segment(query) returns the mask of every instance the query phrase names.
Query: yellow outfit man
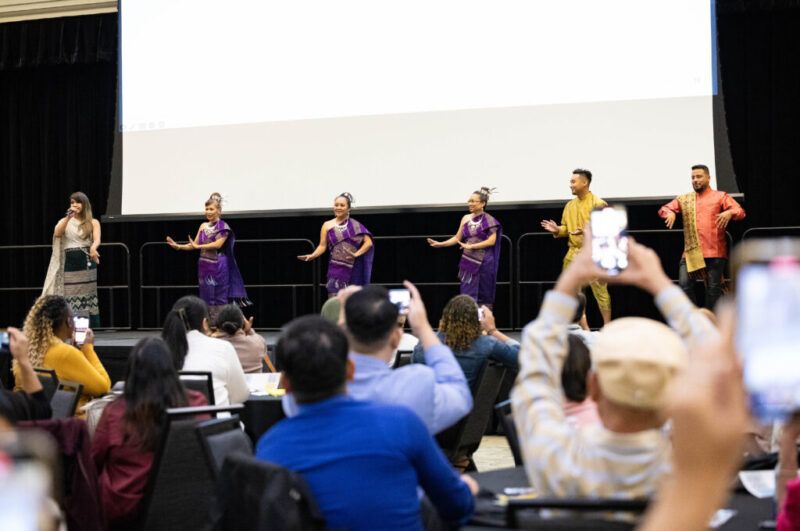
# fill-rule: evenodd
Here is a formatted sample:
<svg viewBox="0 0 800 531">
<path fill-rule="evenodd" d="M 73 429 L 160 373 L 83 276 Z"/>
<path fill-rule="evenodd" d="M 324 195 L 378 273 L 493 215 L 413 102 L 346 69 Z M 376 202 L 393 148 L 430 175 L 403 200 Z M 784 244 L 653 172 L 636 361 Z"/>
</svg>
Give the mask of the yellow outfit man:
<svg viewBox="0 0 800 531">
<path fill-rule="evenodd" d="M 563 269 L 567 268 L 575 255 L 581 248 L 583 244 L 583 237 L 582 230 L 589 222 L 592 209 L 608 206 L 606 202 L 588 191 L 583 198 L 575 197 L 567 203 L 563 211 L 561 222 L 558 228 L 558 233 L 553 235 L 557 238 L 568 237 L 568 250 L 563 262 Z M 611 314 L 611 302 L 606 283 L 595 280 L 589 284 L 600 309 Z"/>
</svg>

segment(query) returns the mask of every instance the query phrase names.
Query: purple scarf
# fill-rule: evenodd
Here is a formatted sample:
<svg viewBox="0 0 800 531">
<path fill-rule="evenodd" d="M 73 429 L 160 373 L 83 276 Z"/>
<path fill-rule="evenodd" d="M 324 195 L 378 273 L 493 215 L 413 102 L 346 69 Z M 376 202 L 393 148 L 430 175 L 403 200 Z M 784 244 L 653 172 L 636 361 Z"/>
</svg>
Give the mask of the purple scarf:
<svg viewBox="0 0 800 531">
<path fill-rule="evenodd" d="M 464 249 L 459 264 L 459 279 L 466 284 L 471 283 L 476 277 L 485 261 L 489 263 L 494 270 L 490 272 L 495 278 L 499 265 L 499 257 L 502 234 L 502 227 L 498 221 L 487 212 L 477 218 L 473 218 L 462 225 L 462 238 L 465 243 L 479 243 L 488 239 L 495 230 L 497 234 L 495 245 L 491 247 L 479 249 Z"/>
<path fill-rule="evenodd" d="M 343 224 L 334 226 L 327 231 L 327 239 L 330 256 L 328 268 L 328 292 L 335 292 L 351 284 L 366 285 L 370 283 L 372 262 L 374 251 L 374 246 L 365 254 L 357 258 L 352 255 L 362 246 L 365 236 L 373 236 L 360 222 L 350 218 Z"/>
</svg>

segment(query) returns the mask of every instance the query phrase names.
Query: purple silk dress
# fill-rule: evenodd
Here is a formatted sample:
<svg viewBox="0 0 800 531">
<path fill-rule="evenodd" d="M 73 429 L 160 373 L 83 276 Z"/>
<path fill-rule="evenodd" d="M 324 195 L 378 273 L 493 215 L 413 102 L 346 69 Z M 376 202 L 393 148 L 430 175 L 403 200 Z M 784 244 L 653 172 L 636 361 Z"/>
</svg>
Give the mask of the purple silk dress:
<svg viewBox="0 0 800 531">
<path fill-rule="evenodd" d="M 363 243 L 365 236 L 373 236 L 361 223 L 349 217 L 344 224 L 334 226 L 327 231 L 327 242 L 330 255 L 327 277 L 327 290 L 329 294 L 333 294 L 350 285 L 364 286 L 370 284 L 372 264 L 374 253 L 374 245 L 367 253 L 355 259 L 351 253 L 355 253 Z"/>
<path fill-rule="evenodd" d="M 198 263 L 199 296 L 211 307 L 222 306 L 231 302 L 243 302 L 247 297 L 242 278 L 233 254 L 235 242 L 235 235 L 227 223 L 220 219 L 217 223 L 211 226 L 206 225 L 200 232 L 198 243 L 203 244 L 211 243 L 227 235 L 226 243 L 219 250 L 209 249 L 202 249 Z"/>
<path fill-rule="evenodd" d="M 499 266 L 502 226 L 494 217 L 487 213 L 483 214 L 466 222 L 462 227 L 462 240 L 466 243 L 479 243 L 488 239 L 492 233 L 497 233 L 495 246 L 474 250 L 464 250 L 459 265 L 460 292 L 474 298 L 479 305 L 485 304 L 490 305 L 494 303 L 495 298 L 497 274 Z"/>
</svg>

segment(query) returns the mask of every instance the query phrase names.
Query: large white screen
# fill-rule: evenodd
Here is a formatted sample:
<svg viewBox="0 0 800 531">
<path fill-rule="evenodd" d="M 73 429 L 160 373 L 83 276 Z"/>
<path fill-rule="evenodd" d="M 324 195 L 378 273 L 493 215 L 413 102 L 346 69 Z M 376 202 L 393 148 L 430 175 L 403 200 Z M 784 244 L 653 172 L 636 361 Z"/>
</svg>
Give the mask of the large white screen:
<svg viewBox="0 0 800 531">
<path fill-rule="evenodd" d="M 593 187 L 601 196 L 617 198 L 668 196 L 687 190 L 689 166 L 702 161 L 713 168 L 712 66 L 711 7 L 708 0 L 678 0 L 668 3 L 645 0 L 406 0 L 402 2 L 379 0 L 121 0 L 122 44 L 123 215 L 196 212 L 210 192 L 219 191 L 227 198 L 226 211 L 252 211 L 326 208 L 340 191 L 352 191 L 361 206 L 435 205 L 461 203 L 476 186 L 491 185 L 500 190 L 495 202 L 548 201 L 568 198 L 567 178 L 575 166 L 589 167 L 596 175 Z"/>
</svg>

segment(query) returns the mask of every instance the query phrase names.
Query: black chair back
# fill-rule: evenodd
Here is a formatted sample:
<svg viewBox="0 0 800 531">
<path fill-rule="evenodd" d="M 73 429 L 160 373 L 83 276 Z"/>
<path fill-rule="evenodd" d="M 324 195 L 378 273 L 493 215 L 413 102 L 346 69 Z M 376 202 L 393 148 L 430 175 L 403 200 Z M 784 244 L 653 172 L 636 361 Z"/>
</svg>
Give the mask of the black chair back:
<svg viewBox="0 0 800 531">
<path fill-rule="evenodd" d="M 412 359 L 412 352 L 402 351 L 398 351 L 395 357 L 392 365 L 392 369 L 396 369 L 403 366 L 410 364 Z"/>
<path fill-rule="evenodd" d="M 196 428 L 196 432 L 205 453 L 206 459 L 215 479 L 221 470 L 226 457 L 232 454 L 237 454 L 249 456 L 253 456 L 253 446 L 247 434 L 242 430 L 238 415 L 228 418 L 214 419 L 200 423 Z"/>
<path fill-rule="evenodd" d="M 4 348 L 0 350 L 0 382 L 2 383 L 2 387 L 9 390 L 13 389 L 12 357 L 11 353 L 8 349 Z"/>
<path fill-rule="evenodd" d="M 277 465 L 239 454 L 232 454 L 224 463 L 216 489 L 217 494 L 211 509 L 211 521 L 210 530 L 215 531 L 320 531 L 325 529 L 325 522 L 307 485 L 300 475 Z"/>
<path fill-rule="evenodd" d="M 185 388 L 200 392 L 205 396 L 209 405 L 215 405 L 215 400 L 213 382 L 213 377 L 211 372 L 201 371 L 178 371 L 179 377 L 182 384 Z"/>
<path fill-rule="evenodd" d="M 242 410 L 242 405 L 219 406 L 174 408 L 167 409 L 167 421 L 155 452 L 147 487 L 141 504 L 137 529 L 144 531 L 166 531 L 178 529 L 201 529 L 207 524 L 208 508 L 212 500 L 214 485 L 213 476 L 196 433 L 197 425 L 217 413 Z"/>
<path fill-rule="evenodd" d="M 495 404 L 495 410 L 498 416 L 514 459 L 515 466 L 521 466 L 523 463 L 519 439 L 511 409 L 511 399 Z"/>
<path fill-rule="evenodd" d="M 473 390 L 473 409 L 466 417 L 453 426 L 437 435 L 437 441 L 445 454 L 451 461 L 458 457 L 465 456 L 471 456 L 479 446 L 487 425 L 491 418 L 494 404 L 506 371 L 504 365 L 491 361 L 487 361 L 484 366 Z M 474 464 L 470 458 L 469 470 L 474 470 Z"/>
<path fill-rule="evenodd" d="M 54 369 L 34 368 L 34 370 L 43 388 L 44 393 L 48 400 L 51 400 L 57 389 L 58 388 L 59 380 Z"/>
<path fill-rule="evenodd" d="M 83 390 L 83 385 L 78 383 L 63 380 L 58 383 L 57 388 L 50 401 L 52 413 L 52 419 L 64 419 L 74 416 L 79 401 Z"/>
</svg>

